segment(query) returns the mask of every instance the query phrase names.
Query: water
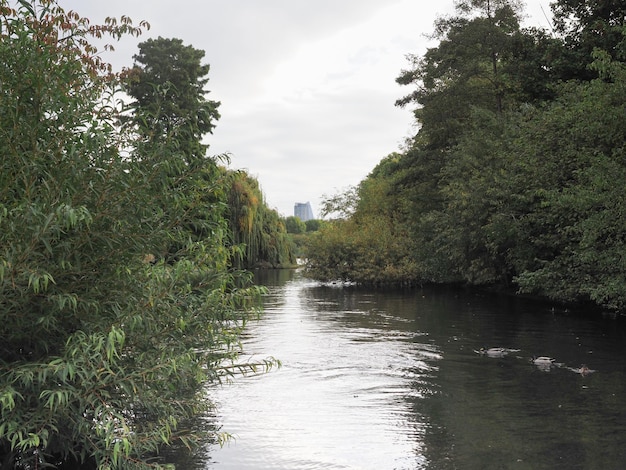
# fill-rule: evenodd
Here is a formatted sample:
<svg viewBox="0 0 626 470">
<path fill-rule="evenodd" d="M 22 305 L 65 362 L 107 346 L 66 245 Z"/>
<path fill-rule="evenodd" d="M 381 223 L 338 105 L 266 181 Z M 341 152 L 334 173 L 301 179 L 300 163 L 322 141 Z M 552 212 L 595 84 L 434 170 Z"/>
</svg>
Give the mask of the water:
<svg viewBox="0 0 626 470">
<path fill-rule="evenodd" d="M 256 359 L 273 355 L 282 361 L 283 367 L 263 375 L 236 379 L 233 383 L 209 390 L 216 405 L 216 415 L 200 422 L 219 426 L 236 437 L 223 447 L 208 443 L 201 453 L 178 464 L 181 469 L 216 470 L 395 469 L 622 469 L 626 460 L 626 323 L 623 319 L 597 315 L 591 318 L 573 312 L 551 311 L 546 305 L 442 289 L 429 289 L 400 292 L 375 292 L 320 285 L 293 271 L 269 271 L 260 280 L 270 288 L 262 320 L 250 324 L 244 337 L 244 357 Z M 497 358 L 475 353 L 481 348 L 502 347 L 518 350 Z M 539 367 L 530 362 L 533 356 L 555 357 L 555 366 Z M 575 372 L 583 363 L 596 372 L 585 375 Z"/>
</svg>

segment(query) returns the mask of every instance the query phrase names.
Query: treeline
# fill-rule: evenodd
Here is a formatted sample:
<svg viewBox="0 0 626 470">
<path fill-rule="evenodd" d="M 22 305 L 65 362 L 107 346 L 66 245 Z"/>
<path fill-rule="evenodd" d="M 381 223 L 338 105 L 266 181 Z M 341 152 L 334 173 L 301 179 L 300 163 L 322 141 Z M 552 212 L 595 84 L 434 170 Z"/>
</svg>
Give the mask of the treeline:
<svg viewBox="0 0 626 470">
<path fill-rule="evenodd" d="M 202 385 L 232 374 L 274 366 L 274 359 L 245 364 L 237 361 L 239 334 L 247 319 L 254 315 L 263 290 L 252 285 L 250 273 L 242 269 L 262 262 L 277 265 L 295 261 L 286 240 L 284 221 L 264 204 L 257 182 L 243 172 L 224 169 L 224 157 L 209 157 L 202 138 L 217 125 L 219 102 L 207 99 L 208 66 L 202 63 L 204 52 L 183 44 L 181 40 L 159 38 L 141 42 L 133 68 L 114 74 L 93 45 L 104 37 L 138 35 L 150 25 L 134 26 L 129 18 L 111 19 L 97 26 L 73 12 L 65 12 L 54 0 L 0 0 L 0 351 L 0 469 L 159 469 L 159 448 L 175 444 L 190 446 L 202 438 L 184 423 L 209 407 Z"/>
<path fill-rule="evenodd" d="M 466 0 L 456 2 L 456 14 L 436 21 L 434 36 L 439 42 L 422 56 L 410 56 L 410 65 L 396 80 L 412 90 L 396 104 L 412 107 L 419 130 L 400 152 L 387 156 L 355 189 L 325 201 L 328 214 L 339 209 L 348 213 L 323 228 L 308 252 L 308 272 L 322 280 L 341 279 L 369 285 L 437 283 L 459 283 L 498 287 L 566 302 L 590 301 L 607 309 L 626 309 L 626 125 L 626 7 L 622 1 L 558 0 L 552 4 L 554 23 L 550 30 L 519 27 L 523 12 L 516 0 Z"/>
</svg>

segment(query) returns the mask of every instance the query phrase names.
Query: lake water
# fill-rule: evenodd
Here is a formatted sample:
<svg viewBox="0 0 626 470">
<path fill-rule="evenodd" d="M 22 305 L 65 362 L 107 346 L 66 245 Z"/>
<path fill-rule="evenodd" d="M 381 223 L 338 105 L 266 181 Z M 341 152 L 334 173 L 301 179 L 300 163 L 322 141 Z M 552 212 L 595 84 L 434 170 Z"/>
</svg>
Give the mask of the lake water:
<svg viewBox="0 0 626 470">
<path fill-rule="evenodd" d="M 198 421 L 198 427 L 216 425 L 236 438 L 223 447 L 208 443 L 201 453 L 178 461 L 181 469 L 214 470 L 395 469 L 620 469 L 626 466 L 626 323 L 623 318 L 552 310 L 544 304 L 448 289 L 424 289 L 401 291 L 373 291 L 322 285 L 302 277 L 298 271 L 267 271 L 258 279 L 269 288 L 262 319 L 250 323 L 243 338 L 244 358 L 278 357 L 284 365 L 266 374 L 243 378 L 209 391 L 216 406 L 215 415 Z M 482 348 L 509 348 L 497 357 L 476 353 Z M 536 365 L 530 361 L 535 355 L 555 358 L 553 365 Z M 583 363 L 596 372 L 581 374 L 579 370 Z"/>
</svg>

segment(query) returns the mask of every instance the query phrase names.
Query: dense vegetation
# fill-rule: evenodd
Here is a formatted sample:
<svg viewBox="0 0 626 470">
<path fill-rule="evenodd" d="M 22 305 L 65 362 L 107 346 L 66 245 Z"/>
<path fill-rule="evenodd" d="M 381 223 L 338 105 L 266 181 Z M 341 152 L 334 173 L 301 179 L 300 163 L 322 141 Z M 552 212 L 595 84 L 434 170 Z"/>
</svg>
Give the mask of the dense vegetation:
<svg viewBox="0 0 626 470">
<path fill-rule="evenodd" d="M 257 180 L 249 176 L 244 170 L 226 172 L 229 187 L 228 204 L 228 216 L 235 246 L 243 246 L 235 260 L 237 266 L 248 268 L 260 267 L 271 268 L 286 268 L 295 266 L 297 251 L 292 239 L 288 234 L 285 220 L 281 218 L 277 211 L 269 208 L 264 202 L 263 195 Z"/>
<path fill-rule="evenodd" d="M 209 169 L 205 169 L 207 145 L 201 142 L 202 136 L 212 131 L 219 116 L 219 102 L 207 100 L 205 86 L 208 82 L 209 65 L 200 63 L 205 53 L 185 44 L 179 39 L 159 38 L 145 41 L 139 45 L 140 52 L 135 57 L 136 65 L 130 72 L 127 91 L 135 100 L 135 108 L 131 118 L 144 138 L 143 145 L 158 144 L 156 148 L 142 148 L 144 153 L 158 156 L 165 146 L 178 156 L 176 165 L 183 165 L 187 171 L 196 168 L 203 173 L 201 185 L 207 190 L 202 203 L 189 216 L 189 220 L 178 228 L 184 228 L 196 238 L 210 237 L 211 232 L 202 229 L 202 223 L 209 215 L 207 211 L 215 211 L 215 203 L 222 203 L 223 214 L 218 215 L 228 221 L 228 230 L 234 266 L 241 268 L 291 266 L 295 264 L 294 250 L 286 234 L 285 226 L 278 213 L 266 205 L 258 181 L 242 170 L 233 171 L 213 164 Z M 186 180 L 179 178 L 180 184 L 187 184 Z M 176 167 L 167 171 L 177 172 Z M 223 161 L 228 156 L 220 156 Z"/>
<path fill-rule="evenodd" d="M 439 42 L 422 56 L 410 56 L 410 65 L 396 80 L 412 90 L 396 104 L 413 107 L 419 129 L 401 152 L 389 155 L 350 193 L 327 200 L 327 213 L 342 209 L 346 214 L 321 230 L 309 253 L 309 275 L 323 280 L 340 279 L 366 284 L 462 283 L 495 286 L 566 302 L 591 301 L 605 308 L 626 310 L 626 199 L 622 191 L 626 181 L 626 7 L 620 1 L 558 0 L 552 4 L 555 25 L 552 31 L 520 28 L 521 7 L 513 0 L 458 0 L 456 14 L 436 21 L 434 36 Z"/>
<path fill-rule="evenodd" d="M 254 181 L 223 169 L 220 157 L 207 157 L 202 137 L 216 125 L 219 103 L 205 99 L 208 67 L 201 64 L 203 53 L 177 40 L 160 39 L 142 42 L 134 69 L 116 74 L 99 57 L 93 42 L 104 36 L 138 35 L 149 25 L 134 26 L 127 17 L 97 26 L 47 0 L 0 1 L 0 302 L 0 468 L 128 469 L 155 468 L 158 448 L 177 442 L 191 444 L 196 436 L 182 423 L 209 405 L 202 394 L 202 384 L 245 369 L 271 366 L 273 361 L 236 365 L 238 335 L 247 318 L 254 313 L 260 290 L 251 284 L 249 274 L 235 268 L 250 257 L 258 257 L 265 244 L 232 233 L 230 226 L 241 206 L 228 206 L 240 180 L 252 188 Z M 285 233 L 279 218 L 257 200 L 255 211 L 264 211 L 263 226 Z M 275 237 L 271 257 L 288 256 Z M 257 237 L 255 221 L 247 218 L 247 235 Z M 124 90 L 134 101 L 126 105 L 116 97 Z"/>
<path fill-rule="evenodd" d="M 285 225 L 289 238 L 293 244 L 296 257 L 296 259 L 303 260 L 306 256 L 310 242 L 315 236 L 315 235 L 325 223 L 325 221 L 318 219 L 310 219 L 303 222 L 298 216 L 289 216 L 285 218 Z"/>
</svg>

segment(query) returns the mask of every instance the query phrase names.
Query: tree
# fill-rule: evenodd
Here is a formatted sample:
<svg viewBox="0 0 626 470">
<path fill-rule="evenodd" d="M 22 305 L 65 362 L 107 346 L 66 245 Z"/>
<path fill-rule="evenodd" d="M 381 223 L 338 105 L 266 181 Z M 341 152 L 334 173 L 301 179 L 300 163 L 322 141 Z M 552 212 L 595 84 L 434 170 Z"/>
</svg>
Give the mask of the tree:
<svg viewBox="0 0 626 470">
<path fill-rule="evenodd" d="M 237 265 L 248 269 L 260 266 L 283 267 L 289 267 L 296 264 L 295 249 L 291 240 L 287 235 L 288 230 L 276 211 L 267 206 L 257 180 L 249 175 L 243 170 L 226 172 L 229 187 L 228 198 L 228 215 L 232 237 L 232 244 L 238 247 L 237 255 L 233 261 Z"/>
<path fill-rule="evenodd" d="M 213 129 L 219 117 L 218 108 L 220 103 L 205 99 L 208 92 L 205 87 L 208 82 L 209 65 L 200 63 L 206 53 L 191 46 L 184 46 L 181 39 L 165 39 L 161 37 L 139 43 L 139 54 L 134 56 L 135 64 L 128 74 L 129 78 L 125 83 L 128 94 L 136 100 L 129 107 L 132 112 L 130 120 L 139 137 L 135 146 L 137 152 L 147 163 L 150 159 L 155 167 L 160 169 L 160 176 L 152 181 L 162 211 L 175 206 L 177 215 L 176 234 L 167 246 L 158 253 L 170 260 L 179 258 L 179 252 L 184 249 L 188 240 L 199 240 L 212 234 L 211 224 L 224 217 L 224 211 L 204 210 L 200 201 L 185 202 L 183 197 L 176 200 L 177 190 L 194 187 L 199 196 L 204 187 L 211 188 L 221 177 L 220 171 L 216 168 L 219 158 L 207 158 L 206 153 L 208 146 L 202 143 L 203 137 Z M 207 197 L 212 191 L 205 191 L 204 202 L 210 205 L 218 201 Z"/>
<path fill-rule="evenodd" d="M 440 189 L 443 200 L 442 210 L 436 219 L 440 224 L 438 228 L 438 245 L 433 250 L 439 260 L 446 259 L 453 262 L 451 268 L 460 280 L 472 284 L 510 285 L 513 276 L 512 269 L 506 257 L 511 240 L 510 231 L 517 214 L 511 206 L 511 190 L 502 184 L 509 165 L 508 145 L 516 136 L 511 129 L 519 125 L 514 113 L 508 112 L 504 117 L 488 111 L 475 109 L 468 124 L 468 130 L 457 145 L 447 154 L 447 162 L 440 174 Z"/>
<path fill-rule="evenodd" d="M 473 105 L 501 113 L 509 105 L 507 101 L 512 85 L 505 66 L 512 53 L 513 39 L 519 32 L 520 8 L 515 1 L 475 0 L 456 2 L 458 16 L 450 18 L 441 18 L 437 21 L 435 35 L 440 41 L 437 47 L 430 48 L 423 57 L 411 56 L 412 68 L 401 73 L 396 82 L 403 85 L 416 85 L 417 89 L 395 103 L 400 106 L 416 103 L 415 116 L 420 125 L 420 132 L 426 139 L 427 145 L 437 148 L 446 148 L 455 144 L 462 131 Z"/>
<path fill-rule="evenodd" d="M 539 104 L 543 102 L 553 100 L 556 96 L 556 88 L 560 79 L 555 66 L 556 58 L 562 49 L 562 42 L 543 29 L 535 28 L 529 28 L 519 32 L 513 36 L 511 45 L 510 56 L 505 65 L 506 72 L 511 78 L 509 92 L 515 103 Z"/>
<path fill-rule="evenodd" d="M 301 234 L 306 232 L 306 224 L 298 217 L 290 216 L 285 219 L 285 225 L 288 233 L 295 234 Z"/>
<path fill-rule="evenodd" d="M 457 16 L 437 20 L 435 35 L 441 41 L 421 58 L 412 57 L 413 68 L 402 73 L 398 79 L 398 83 L 417 85 L 417 89 L 396 103 L 400 105 L 416 104 L 415 116 L 420 125 L 419 131 L 394 168 L 392 198 L 402 202 L 396 209 L 403 216 L 403 225 L 412 238 L 410 253 L 421 279 L 438 282 L 461 281 L 473 283 L 510 282 L 513 275 L 505 260 L 499 244 L 492 236 L 495 223 L 490 217 L 498 217 L 498 195 L 492 190 L 504 163 L 501 153 L 510 117 L 520 108 L 552 99 L 556 93 L 556 80 L 551 71 L 550 55 L 559 43 L 540 30 L 520 30 L 521 5 L 514 1 L 473 0 L 456 2 Z"/>
<path fill-rule="evenodd" d="M 207 147 L 201 144 L 202 137 L 212 131 L 219 116 L 218 109 L 220 102 L 205 99 L 207 92 L 204 88 L 208 81 L 209 65 L 201 63 L 205 52 L 183 44 L 181 39 L 167 39 L 160 37 L 156 39 L 150 39 L 139 44 L 139 54 L 135 55 L 134 80 L 130 81 L 128 92 L 135 100 L 135 106 L 140 112 L 135 113 L 134 121 L 142 135 L 151 141 L 166 138 L 173 139 L 178 145 L 177 150 L 185 156 L 187 163 L 191 163 L 195 158 L 203 158 Z"/>
<path fill-rule="evenodd" d="M 318 232 L 312 233 L 306 249 L 307 267 L 307 274 L 312 277 L 324 281 L 342 280 L 367 285 L 410 284 L 414 282 L 416 270 L 413 259 L 410 255 L 409 237 L 399 220 L 397 208 L 398 201 L 390 196 L 391 184 L 389 169 L 397 163 L 397 154 L 392 154 L 381 162 L 356 189 L 356 193 L 350 189 L 344 196 L 334 196 L 333 202 L 323 201 L 322 207 L 331 207 L 338 201 L 353 199 L 355 208 L 349 219 L 338 219 L 324 223 Z"/>
<path fill-rule="evenodd" d="M 197 169 L 181 163 L 181 154 L 165 151 L 187 141 L 175 129 L 150 145 L 140 144 L 132 133 L 118 126 L 121 110 L 115 105 L 121 77 L 110 73 L 110 67 L 100 61 L 90 38 L 109 34 L 115 37 L 142 32 L 128 18 L 92 26 L 86 19 L 65 11 L 51 0 L 21 1 L 16 11 L 5 0 L 0 0 L 0 262 L 0 463 L 3 468 L 27 469 L 44 467 L 116 469 L 156 467 L 147 459 L 162 446 L 178 441 L 190 443 L 195 436 L 179 424 L 208 405 L 198 392 L 204 383 L 236 370 L 227 360 L 236 356 L 237 335 L 259 293 L 228 267 L 231 255 L 226 238 L 227 226 L 223 217 L 206 220 L 214 236 L 186 243 L 176 262 L 165 263 L 154 257 L 177 235 L 181 207 L 188 215 L 205 203 L 204 194 L 219 202 L 220 185 L 198 187 Z M 218 202 L 205 209 L 219 214 L 223 204 Z M 192 179 L 193 185 L 179 185 L 177 179 Z M 175 175 L 166 168 L 177 168 Z"/>
<path fill-rule="evenodd" d="M 626 311 L 626 236 L 624 187 L 626 183 L 624 110 L 626 74 L 626 36 L 623 5 L 608 1 L 561 0 L 554 3 L 557 38 L 537 29 L 519 30 L 517 4 L 509 1 L 474 0 L 457 2 L 457 16 L 437 21 L 435 36 L 441 41 L 421 58 L 412 57 L 412 69 L 403 72 L 397 81 L 416 86 L 413 92 L 397 102 L 401 105 L 413 104 L 420 128 L 402 153 L 388 156 L 357 187 L 322 204 L 330 211 L 348 208 L 341 219 L 330 222 L 310 240 L 307 269 L 311 276 L 324 280 L 340 279 L 366 284 L 432 282 L 458 282 L 510 289 L 562 302 L 590 302 L 612 310 Z"/>
<path fill-rule="evenodd" d="M 325 195 L 322 202 L 321 213 L 322 217 L 334 216 L 334 218 L 345 219 L 350 217 L 356 209 L 358 198 L 357 188 L 352 185 L 341 192 L 331 196 Z"/>
<path fill-rule="evenodd" d="M 318 231 L 321 227 L 323 223 L 323 221 L 319 219 L 310 219 L 306 221 L 305 222 L 306 232 L 313 232 Z"/>
<path fill-rule="evenodd" d="M 556 0 L 552 5 L 555 29 L 564 42 L 555 64 L 561 79 L 565 80 L 574 79 L 590 80 L 597 77 L 597 73 L 589 67 L 593 60 L 593 49 L 600 49 L 609 54 L 613 60 L 626 60 L 626 43 L 624 39 L 624 27 L 626 27 L 626 6 L 622 0 Z"/>
<path fill-rule="evenodd" d="M 624 263 L 626 247 L 624 219 L 621 215 L 626 207 L 621 189 L 626 182 L 626 167 L 624 163 L 624 143 L 626 136 L 621 122 L 624 115 L 623 103 L 625 98 L 623 83 L 626 73 L 624 64 L 613 62 L 608 54 L 599 56 L 594 65 L 601 77 L 588 83 L 571 83 L 564 85 L 561 97 L 542 113 L 535 112 L 520 126 L 523 136 L 512 153 L 518 157 L 521 152 L 532 155 L 534 160 L 511 158 L 513 174 L 517 183 L 518 198 L 527 201 L 524 215 L 513 225 L 520 238 L 510 253 L 518 275 L 517 281 L 522 291 L 536 293 L 563 301 L 590 300 L 603 307 L 621 310 L 626 309 L 626 267 Z"/>
</svg>

